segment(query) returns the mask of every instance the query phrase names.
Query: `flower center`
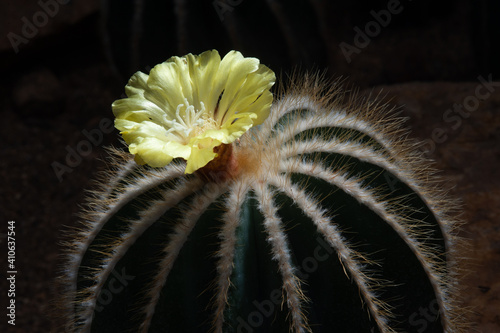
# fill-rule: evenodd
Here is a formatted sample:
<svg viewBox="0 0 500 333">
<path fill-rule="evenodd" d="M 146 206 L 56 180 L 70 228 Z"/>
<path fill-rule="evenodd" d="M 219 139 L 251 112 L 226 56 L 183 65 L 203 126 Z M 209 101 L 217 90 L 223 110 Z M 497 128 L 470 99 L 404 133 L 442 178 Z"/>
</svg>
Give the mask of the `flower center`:
<svg viewBox="0 0 500 333">
<path fill-rule="evenodd" d="M 217 123 L 206 112 L 204 103 L 200 102 L 201 107 L 198 111 L 194 106 L 189 104 L 188 100 L 184 98 L 185 104 L 179 104 L 176 109 L 175 118 L 171 120 L 165 120 L 166 125 L 169 127 L 166 132 L 166 136 L 173 136 L 177 138 L 177 140 L 185 144 L 189 143 L 189 139 L 209 129 L 213 129 L 217 128 Z"/>
<path fill-rule="evenodd" d="M 214 148 L 213 151 L 219 155 L 203 167 L 197 170 L 198 175 L 202 177 L 202 179 L 213 182 L 220 183 L 225 181 L 236 176 L 239 170 L 239 165 L 235 155 L 233 151 L 233 144 L 222 144 Z"/>
</svg>

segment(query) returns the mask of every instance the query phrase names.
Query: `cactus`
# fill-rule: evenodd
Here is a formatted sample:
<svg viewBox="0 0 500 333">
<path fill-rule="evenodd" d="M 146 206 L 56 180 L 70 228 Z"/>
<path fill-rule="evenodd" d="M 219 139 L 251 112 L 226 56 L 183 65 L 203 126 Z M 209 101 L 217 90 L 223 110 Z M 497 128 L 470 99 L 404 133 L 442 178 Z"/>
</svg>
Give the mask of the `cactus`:
<svg viewBox="0 0 500 333">
<path fill-rule="evenodd" d="M 456 205 L 448 199 L 437 178 L 401 125 L 402 121 L 387 105 L 371 101 L 357 101 L 356 93 L 348 98 L 337 83 L 327 83 L 317 75 L 291 79 L 289 86 L 278 93 L 267 118 L 232 142 L 215 147 L 216 158 L 191 173 L 186 173 L 186 160 L 178 157 L 162 167 L 153 167 L 120 149 L 111 149 L 111 168 L 100 180 L 88 203 L 79 232 L 70 240 L 65 275 L 65 310 L 71 332 L 414 332 L 460 332 L 462 325 L 457 309 L 456 221 L 451 216 Z"/>
</svg>

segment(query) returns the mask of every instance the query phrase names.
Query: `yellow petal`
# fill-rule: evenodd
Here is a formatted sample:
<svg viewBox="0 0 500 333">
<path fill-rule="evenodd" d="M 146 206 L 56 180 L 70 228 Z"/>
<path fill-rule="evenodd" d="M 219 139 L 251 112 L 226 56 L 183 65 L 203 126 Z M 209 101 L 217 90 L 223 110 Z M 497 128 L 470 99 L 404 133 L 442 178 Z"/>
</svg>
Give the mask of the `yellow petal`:
<svg viewBox="0 0 500 333">
<path fill-rule="evenodd" d="M 147 85 L 148 75 L 144 73 L 140 72 L 136 72 L 130 79 L 125 89 L 126 93 L 128 97 L 132 97 L 136 95 L 137 95 L 143 98 L 144 92 L 147 88 Z"/>
<path fill-rule="evenodd" d="M 216 157 L 216 153 L 213 152 L 213 148 L 221 144 L 221 142 L 217 140 L 210 138 L 203 138 L 199 139 L 193 140 L 191 150 L 191 154 L 189 159 L 187 159 L 187 163 L 185 173 L 189 174 L 203 167 Z"/>
<path fill-rule="evenodd" d="M 116 118 L 115 127 L 119 130 L 129 147 L 130 152 L 136 155 L 136 161 L 155 167 L 162 167 L 179 157 L 187 160 L 186 173 L 190 173 L 204 166 L 217 156 L 213 149 L 219 145 L 232 143 L 252 127 L 261 123 L 269 114 L 272 97 L 270 90 L 275 81 L 275 74 L 255 58 L 246 58 L 238 51 L 231 51 L 222 58 L 215 49 L 198 55 L 189 54 L 183 57 L 173 57 L 151 69 L 150 75 L 138 72 L 133 75 L 126 86 L 127 98 L 112 103 L 113 112 Z"/>
<path fill-rule="evenodd" d="M 197 57 L 192 55 L 187 55 L 191 57 L 188 60 L 191 65 L 190 68 L 190 72 L 193 80 L 193 84 L 197 89 L 198 101 L 194 100 L 195 104 L 203 101 L 207 110 L 213 110 L 220 94 L 223 90 L 221 88 L 217 88 L 217 80 L 216 76 L 220 69 L 221 59 L 219 53 L 215 50 L 210 51 L 205 51 Z"/>
<path fill-rule="evenodd" d="M 112 105 L 113 113 L 117 119 L 125 119 L 138 122 L 151 120 L 158 123 L 163 122 L 166 118 L 166 114 L 162 109 L 152 102 L 143 98 L 139 98 L 138 96 L 133 96 L 135 97 L 123 99 L 115 101 Z"/>
<path fill-rule="evenodd" d="M 189 159 L 191 153 L 191 149 L 174 141 L 166 142 L 152 137 L 143 139 L 139 144 L 131 144 L 129 147 L 130 152 L 139 156 L 147 164 L 153 167 L 161 167 L 166 165 L 171 162 L 173 158 L 178 158 Z"/>
</svg>

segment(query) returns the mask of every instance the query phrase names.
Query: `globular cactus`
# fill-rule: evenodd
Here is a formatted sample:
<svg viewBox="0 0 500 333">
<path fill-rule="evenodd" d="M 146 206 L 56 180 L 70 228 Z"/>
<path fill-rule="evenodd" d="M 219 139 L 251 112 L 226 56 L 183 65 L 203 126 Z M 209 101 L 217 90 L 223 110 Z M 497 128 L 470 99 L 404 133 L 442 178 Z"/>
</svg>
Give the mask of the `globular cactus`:
<svg viewBox="0 0 500 333">
<path fill-rule="evenodd" d="M 292 80 L 271 105 L 269 88 L 274 82 L 274 74 L 256 60 L 232 51 L 221 61 L 216 50 L 198 56 L 175 57 L 152 70 L 150 75 L 136 73 L 127 86 L 127 98 L 113 104 L 117 125 L 134 155 L 113 149 L 111 168 L 90 200 L 79 233 L 69 243 L 65 301 L 70 331 L 81 332 L 462 332 L 456 297 L 455 220 L 450 216 L 455 205 L 447 199 L 444 191 L 393 113 L 386 105 L 346 97 L 335 82 L 328 86 L 316 75 Z M 224 72 L 228 57 L 233 57 L 232 70 Z M 183 146 L 172 145 L 165 137 L 177 139 Z M 158 141 L 150 143 L 146 127 Z M 217 77 L 215 70 L 225 73 Z"/>
</svg>

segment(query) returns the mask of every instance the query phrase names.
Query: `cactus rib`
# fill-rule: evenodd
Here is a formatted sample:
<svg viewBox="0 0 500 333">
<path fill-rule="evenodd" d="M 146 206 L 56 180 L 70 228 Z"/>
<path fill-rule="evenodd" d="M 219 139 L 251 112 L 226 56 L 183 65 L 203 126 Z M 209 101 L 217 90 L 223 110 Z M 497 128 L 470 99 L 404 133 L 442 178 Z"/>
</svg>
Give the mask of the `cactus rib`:
<svg viewBox="0 0 500 333">
<path fill-rule="evenodd" d="M 415 151 L 416 143 L 408 138 L 400 119 L 385 105 L 374 102 L 356 102 L 356 93 L 347 101 L 336 83 L 326 88 L 320 78 L 307 76 L 273 103 L 270 116 L 263 124 L 247 132 L 231 148 L 239 169 L 229 176 L 208 179 L 200 173 L 184 175 L 185 162 L 179 159 L 160 169 L 137 165 L 128 154 L 113 149 L 113 171 L 106 174 L 82 215 L 82 228 L 70 244 L 67 256 L 69 264 L 64 276 L 66 312 L 74 332 L 84 332 L 128 329 L 142 332 L 191 331 L 233 332 L 243 324 L 265 331 L 313 332 L 320 329 L 353 332 L 363 330 L 384 333 L 393 333 L 409 330 L 408 316 L 435 299 L 439 310 L 432 325 L 434 332 L 461 333 L 462 325 L 456 301 L 459 239 L 454 233 L 458 222 L 452 215 L 457 205 L 447 197 L 430 165 Z M 113 294 L 108 303 L 102 301 L 116 271 L 125 271 L 133 278 L 122 292 Z M 251 325 L 248 320 L 255 304 L 271 304 L 277 289 L 280 296 L 270 315 Z M 317 249 L 335 254 L 316 259 L 316 269 L 304 273 L 300 267 Z M 326 245 L 319 249 L 318 241 Z"/>
</svg>

